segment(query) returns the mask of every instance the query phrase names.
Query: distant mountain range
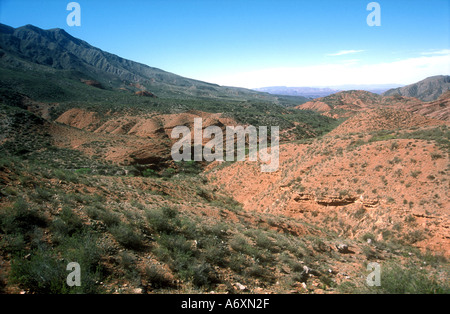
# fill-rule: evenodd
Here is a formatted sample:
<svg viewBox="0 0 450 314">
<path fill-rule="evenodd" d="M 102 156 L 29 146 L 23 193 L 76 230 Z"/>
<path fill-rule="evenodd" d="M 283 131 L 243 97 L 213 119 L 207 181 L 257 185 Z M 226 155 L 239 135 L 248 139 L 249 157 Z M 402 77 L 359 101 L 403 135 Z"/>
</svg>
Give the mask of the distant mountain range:
<svg viewBox="0 0 450 314">
<path fill-rule="evenodd" d="M 272 94 L 278 95 L 301 96 L 314 99 L 331 95 L 342 91 L 357 90 L 361 90 L 385 96 L 392 96 L 396 95 L 408 97 L 413 97 L 425 101 L 430 101 L 437 100 L 440 96 L 450 89 L 450 75 L 440 75 L 427 78 L 419 82 L 405 86 L 390 84 L 366 85 L 347 85 L 324 87 L 295 87 L 277 86 L 257 88 L 254 91 L 266 92 Z"/>
<path fill-rule="evenodd" d="M 266 92 L 272 94 L 284 95 L 293 96 L 301 96 L 309 98 L 315 98 L 324 97 L 340 91 L 340 90 L 328 88 L 303 87 L 295 87 L 277 86 L 268 87 L 256 88 L 254 90 L 262 92 Z"/>
<path fill-rule="evenodd" d="M 253 90 L 262 92 L 266 92 L 272 94 L 278 95 L 301 96 L 314 99 L 314 98 L 325 97 L 338 92 L 352 90 L 362 90 L 378 94 L 381 94 L 393 88 L 397 88 L 402 85 L 386 84 L 379 84 L 375 85 L 345 85 L 325 87 L 295 87 L 277 86 L 257 88 Z"/>
</svg>

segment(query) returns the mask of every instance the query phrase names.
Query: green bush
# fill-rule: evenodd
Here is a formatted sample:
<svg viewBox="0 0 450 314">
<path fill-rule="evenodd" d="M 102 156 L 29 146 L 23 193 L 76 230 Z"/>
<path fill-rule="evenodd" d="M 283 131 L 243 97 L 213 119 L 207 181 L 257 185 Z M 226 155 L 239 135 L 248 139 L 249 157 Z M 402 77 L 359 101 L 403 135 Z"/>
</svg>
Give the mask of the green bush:
<svg viewBox="0 0 450 314">
<path fill-rule="evenodd" d="M 58 250 L 63 258 L 65 265 L 71 262 L 76 262 L 80 265 L 81 273 L 81 287 L 71 287 L 68 293 L 85 293 L 87 294 L 100 293 L 104 290 L 97 284 L 104 279 L 104 269 L 101 263 L 102 259 L 103 250 L 97 245 L 98 239 L 92 232 L 87 231 L 83 234 L 76 234 L 70 237 L 66 237 L 56 249 Z M 69 274 L 66 270 L 66 276 Z"/>
<path fill-rule="evenodd" d="M 36 250 L 30 254 L 30 259 L 19 258 L 15 259 L 11 262 L 10 278 L 12 282 L 33 293 L 44 294 L 53 294 L 68 293 L 68 287 L 66 283 L 66 275 L 64 264 L 51 255 L 48 250 Z"/>
<path fill-rule="evenodd" d="M 49 190 L 44 188 L 38 187 L 35 190 L 34 198 L 36 202 L 50 201 L 53 195 L 53 193 Z"/>
<path fill-rule="evenodd" d="M 227 259 L 230 254 L 228 247 L 226 246 L 217 239 L 213 238 L 206 238 L 201 240 L 202 246 L 202 255 L 206 261 L 214 265 L 221 267 L 227 267 Z"/>
<path fill-rule="evenodd" d="M 405 267 L 392 263 L 381 268 L 381 287 L 366 287 L 366 290 L 373 293 L 394 294 L 450 294 L 450 288 L 447 282 L 441 282 L 437 280 L 437 278 L 429 273 L 424 269 L 422 269 L 415 265 L 411 264 Z"/>
<path fill-rule="evenodd" d="M 46 227 L 48 222 L 46 218 L 34 208 L 30 208 L 26 201 L 22 198 L 19 198 L 14 204 L 11 210 L 4 213 L 2 215 L 0 223 L 0 229 L 2 233 L 11 234 L 22 234 L 26 235 L 33 231 L 37 227 Z"/>
<path fill-rule="evenodd" d="M 99 210 L 99 212 L 98 212 L 100 220 L 109 228 L 115 227 L 119 225 L 121 222 L 119 215 L 115 213 L 110 210 Z M 91 213 L 92 214 L 93 214 L 92 210 Z"/>
<path fill-rule="evenodd" d="M 73 212 L 70 208 L 64 207 L 59 217 L 54 220 L 51 225 L 51 229 L 57 235 L 62 236 L 60 237 L 71 236 L 78 232 L 82 232 L 84 227 L 83 222 L 80 217 Z"/>
<path fill-rule="evenodd" d="M 7 234 L 2 237 L 2 239 L 0 242 L 0 247 L 4 252 L 12 254 L 12 256 L 23 256 L 25 255 L 26 247 L 27 244 L 25 240 L 24 235 L 20 234 Z"/>
<path fill-rule="evenodd" d="M 53 171 L 53 176 L 57 178 L 62 181 L 75 183 L 79 183 L 79 179 L 77 175 L 78 174 L 72 173 L 74 172 L 58 169 L 57 169 Z"/>
<path fill-rule="evenodd" d="M 145 246 L 144 239 L 142 235 L 139 231 L 134 230 L 131 226 L 123 224 L 119 224 L 119 225 L 111 227 L 109 230 L 118 242 L 126 248 L 138 251 L 144 250 Z"/>
<path fill-rule="evenodd" d="M 146 216 L 147 220 L 152 228 L 159 233 L 163 233 L 170 234 L 175 232 L 179 223 L 177 218 L 178 214 L 177 210 L 173 208 L 168 206 L 164 206 L 155 210 L 147 211 Z"/>
<path fill-rule="evenodd" d="M 147 177 L 152 177 L 157 175 L 156 171 L 152 169 L 146 169 L 142 172 L 142 176 Z"/>
<path fill-rule="evenodd" d="M 144 279 L 148 280 L 151 284 L 152 287 L 156 289 L 169 288 L 173 288 L 175 285 L 173 281 L 170 277 L 162 267 L 155 265 L 151 265 L 153 266 L 147 267 L 145 268 L 145 272 Z"/>
<path fill-rule="evenodd" d="M 403 237 L 406 242 L 410 244 L 413 244 L 420 241 L 424 240 L 426 237 L 422 230 L 415 230 L 405 234 L 404 237 Z"/>
<path fill-rule="evenodd" d="M 213 284 L 218 282 L 217 276 L 214 270 L 209 263 L 203 262 L 195 264 L 190 267 L 187 272 L 193 283 L 196 287 L 203 288 L 201 287 L 209 288 Z"/>
</svg>

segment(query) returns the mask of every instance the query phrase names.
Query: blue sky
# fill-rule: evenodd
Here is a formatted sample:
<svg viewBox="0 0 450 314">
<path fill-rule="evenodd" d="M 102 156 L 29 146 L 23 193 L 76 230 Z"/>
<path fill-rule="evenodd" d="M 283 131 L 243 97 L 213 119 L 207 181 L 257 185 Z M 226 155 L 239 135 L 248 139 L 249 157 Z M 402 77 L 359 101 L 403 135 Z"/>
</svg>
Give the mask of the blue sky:
<svg viewBox="0 0 450 314">
<path fill-rule="evenodd" d="M 136 0 L 123 1 L 79 0 L 81 11 L 81 26 L 69 27 L 66 22 L 68 0 L 0 0 L 0 22 L 15 27 L 32 24 L 45 29 L 61 27 L 74 36 L 82 39 L 99 48 L 126 58 L 181 75 L 224 85 L 240 86 L 249 88 L 280 85 L 291 86 L 331 86 L 347 84 L 410 84 L 431 75 L 450 74 L 450 0 L 390 0 L 376 1 L 381 7 L 381 26 L 368 27 L 366 19 L 371 12 L 366 9 L 371 0 L 318 0 L 314 1 L 290 0 Z"/>
</svg>

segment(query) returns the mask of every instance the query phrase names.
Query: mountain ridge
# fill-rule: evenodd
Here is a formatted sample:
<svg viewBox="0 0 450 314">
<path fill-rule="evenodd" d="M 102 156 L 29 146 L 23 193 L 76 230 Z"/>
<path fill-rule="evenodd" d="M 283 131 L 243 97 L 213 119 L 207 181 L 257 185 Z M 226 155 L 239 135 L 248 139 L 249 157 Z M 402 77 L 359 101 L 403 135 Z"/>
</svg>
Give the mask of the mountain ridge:
<svg viewBox="0 0 450 314">
<path fill-rule="evenodd" d="M 398 95 L 408 97 L 412 97 L 417 98 L 423 101 L 432 101 L 436 100 L 443 94 L 450 89 L 450 75 L 436 75 L 438 76 L 433 76 L 412 84 L 402 87 L 388 90 L 381 95 L 386 96 L 393 96 Z"/>
<path fill-rule="evenodd" d="M 271 86 L 256 88 L 254 90 L 263 92 L 267 92 L 273 94 L 284 95 L 309 97 L 314 99 L 316 98 L 325 97 L 342 91 L 357 90 L 362 90 L 378 94 L 381 94 L 393 88 L 402 87 L 400 84 L 386 84 L 364 85 L 358 85 L 352 84 L 350 85 L 329 86 L 325 87 L 316 87 L 300 86 L 296 87 L 280 86 Z"/>
<path fill-rule="evenodd" d="M 174 97 L 176 95 L 181 95 L 193 97 L 199 97 L 239 99 L 261 99 L 281 103 L 287 99 L 281 101 L 279 97 L 239 87 L 229 87 L 184 77 L 153 67 L 137 62 L 126 59 L 93 46 L 86 42 L 71 35 L 64 30 L 57 28 L 45 30 L 29 24 L 18 28 L 14 28 L 0 23 L 0 66 L 14 71 L 18 68 L 37 69 L 41 71 L 70 71 L 73 78 L 98 81 L 103 86 L 108 89 L 115 89 L 130 90 L 134 93 L 140 91 L 148 91 L 160 96 Z M 299 103 L 307 101 L 303 96 L 287 100 Z"/>
</svg>

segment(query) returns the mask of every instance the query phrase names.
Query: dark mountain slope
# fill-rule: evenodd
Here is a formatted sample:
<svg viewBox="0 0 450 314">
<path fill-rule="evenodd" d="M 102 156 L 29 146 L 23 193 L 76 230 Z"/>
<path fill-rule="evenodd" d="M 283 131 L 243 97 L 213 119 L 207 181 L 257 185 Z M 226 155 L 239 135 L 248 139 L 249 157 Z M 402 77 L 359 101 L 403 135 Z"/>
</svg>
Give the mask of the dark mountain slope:
<svg viewBox="0 0 450 314">
<path fill-rule="evenodd" d="M 107 89 L 116 89 L 129 90 L 133 92 L 147 90 L 161 97 L 202 97 L 246 100 L 251 99 L 259 99 L 272 101 L 276 103 L 291 102 L 298 104 L 307 101 L 302 97 L 285 99 L 271 95 L 241 88 L 225 87 L 179 76 L 153 67 L 125 59 L 92 46 L 86 42 L 72 36 L 62 29 L 43 30 L 30 24 L 16 29 L 2 24 L 0 24 L 0 67 L 2 71 L 7 70 L 13 71 L 24 70 L 51 73 L 71 79 L 90 81 L 95 81 Z"/>
</svg>

